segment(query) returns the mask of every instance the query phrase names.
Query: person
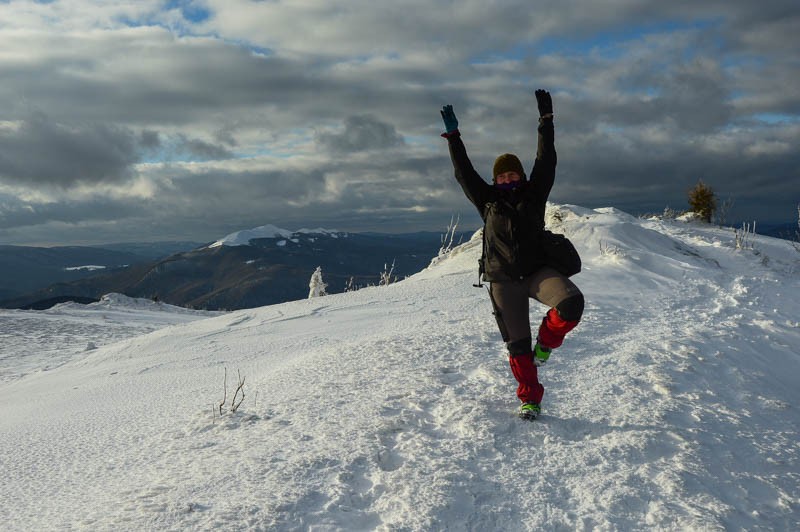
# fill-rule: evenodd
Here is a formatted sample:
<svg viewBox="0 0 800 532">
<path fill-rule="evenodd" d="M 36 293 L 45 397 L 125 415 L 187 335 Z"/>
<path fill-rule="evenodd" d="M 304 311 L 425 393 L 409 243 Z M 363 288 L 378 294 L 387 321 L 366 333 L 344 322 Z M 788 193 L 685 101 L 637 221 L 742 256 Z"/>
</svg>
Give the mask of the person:
<svg viewBox="0 0 800 532">
<path fill-rule="evenodd" d="M 527 179 L 520 159 L 512 153 L 501 154 L 493 164 L 491 186 L 476 172 L 467 154 L 452 105 L 445 105 L 440 112 L 446 129 L 442 136 L 447 139 L 456 178 L 468 199 L 478 210 L 484 223 L 481 274 L 483 280 L 490 282 L 489 293 L 499 329 L 507 348 L 511 370 L 518 383 L 517 395 L 521 402 L 519 416 L 525 419 L 534 419 L 540 414 L 544 388 L 538 379 L 538 368 L 548 360 L 553 349 L 560 347 L 566 334 L 580 322 L 584 308 L 584 296 L 577 286 L 564 274 L 548 263 L 547 242 L 544 220 L 547 200 L 554 182 L 557 159 L 554 143 L 553 107 L 550 93 L 541 89 L 535 91 L 539 114 L 537 155 L 529 179 Z M 550 307 L 539 325 L 534 346 L 529 313 L 530 297 Z"/>
</svg>

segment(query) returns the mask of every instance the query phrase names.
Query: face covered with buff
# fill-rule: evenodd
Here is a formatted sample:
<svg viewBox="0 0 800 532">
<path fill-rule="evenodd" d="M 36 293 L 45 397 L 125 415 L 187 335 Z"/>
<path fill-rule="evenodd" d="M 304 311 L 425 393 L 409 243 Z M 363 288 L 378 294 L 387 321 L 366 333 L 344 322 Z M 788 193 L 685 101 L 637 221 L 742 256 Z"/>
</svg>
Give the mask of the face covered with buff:
<svg viewBox="0 0 800 532">
<path fill-rule="evenodd" d="M 493 167 L 493 183 L 497 188 L 506 189 L 513 189 L 520 185 L 525 180 L 525 174 L 521 163 L 518 157 L 514 154 L 506 153 L 498 157 L 495 161 Z"/>
</svg>

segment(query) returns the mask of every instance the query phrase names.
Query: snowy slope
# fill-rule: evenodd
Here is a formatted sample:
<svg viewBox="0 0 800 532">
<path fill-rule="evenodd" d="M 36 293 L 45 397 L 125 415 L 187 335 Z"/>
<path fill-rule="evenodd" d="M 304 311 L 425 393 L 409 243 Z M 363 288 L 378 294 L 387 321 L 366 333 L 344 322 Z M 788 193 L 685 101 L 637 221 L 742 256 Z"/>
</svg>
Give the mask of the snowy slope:
<svg viewBox="0 0 800 532">
<path fill-rule="evenodd" d="M 473 288 L 480 242 L 477 237 L 420 274 L 390 286 L 247 310 L 169 327 L 96 349 L 50 371 L 33 373 L 0 384 L 0 519 L 10 530 L 78 528 L 97 530 L 275 529 L 280 530 L 531 530 L 706 529 L 793 530 L 800 528 L 800 450 L 798 440 L 800 386 L 800 254 L 787 241 L 754 237 L 753 249 L 735 250 L 730 230 L 672 221 L 636 219 L 613 209 L 590 210 L 571 206 L 550 206 L 551 225 L 574 240 L 584 259 L 584 271 L 574 278 L 588 296 L 586 317 L 540 373 L 546 390 L 543 418 L 531 424 L 514 418 L 515 387 L 484 291 Z M 245 378 L 246 399 L 237 413 L 213 414 L 222 397 L 225 367 L 230 398 L 238 369 Z M 544 309 L 534 303 L 531 319 L 538 321 Z"/>
<path fill-rule="evenodd" d="M 120 294 L 107 294 L 98 302 L 86 305 L 71 303 L 58 304 L 47 310 L 39 311 L 0 309 L 0 382 L 15 380 L 33 372 L 51 370 L 69 361 L 78 359 L 97 347 L 156 330 L 169 325 L 189 322 L 221 314 L 217 312 L 191 310 L 147 299 L 130 298 Z"/>
</svg>

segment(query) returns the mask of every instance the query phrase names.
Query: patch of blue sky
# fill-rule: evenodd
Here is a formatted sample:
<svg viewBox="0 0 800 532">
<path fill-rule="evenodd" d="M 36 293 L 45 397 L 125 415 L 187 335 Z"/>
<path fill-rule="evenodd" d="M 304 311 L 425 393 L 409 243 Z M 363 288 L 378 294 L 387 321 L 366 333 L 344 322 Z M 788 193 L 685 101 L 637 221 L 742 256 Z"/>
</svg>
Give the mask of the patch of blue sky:
<svg viewBox="0 0 800 532">
<path fill-rule="evenodd" d="M 800 115 L 795 114 L 777 113 L 759 113 L 754 115 L 754 118 L 759 121 L 769 124 L 776 124 L 795 123 L 800 122 Z"/>
<path fill-rule="evenodd" d="M 257 46 L 242 40 L 225 38 L 215 33 L 199 33 L 195 31 L 189 26 L 183 26 L 177 27 L 173 25 L 169 25 L 155 18 L 151 18 L 135 20 L 127 17 L 121 17 L 117 19 L 120 23 L 133 28 L 158 26 L 157 27 L 163 28 L 180 37 L 188 37 L 199 36 L 212 38 L 229 45 L 237 47 L 250 52 L 255 56 L 264 57 L 270 57 L 275 55 L 274 50 L 266 47 Z"/>
<path fill-rule="evenodd" d="M 131 18 L 127 16 L 119 16 L 116 20 L 120 23 L 129 27 L 143 27 L 156 26 L 163 27 L 181 36 L 193 34 L 191 28 L 194 24 L 198 24 L 207 20 L 211 15 L 210 11 L 202 7 L 193 5 L 194 2 L 183 0 L 170 0 L 164 7 L 161 12 L 176 9 L 180 11 L 185 23 L 178 26 L 166 24 L 160 17 L 158 13 L 152 13 L 146 16 L 139 18 Z"/>
<path fill-rule="evenodd" d="M 524 60 L 533 56 L 554 55 L 576 56 L 595 55 L 611 60 L 623 57 L 629 53 L 629 48 L 625 45 L 642 39 L 650 35 L 657 35 L 677 32 L 711 30 L 721 22 L 717 19 L 700 19 L 688 21 L 662 21 L 629 27 L 611 29 L 584 36 L 561 35 L 549 37 L 533 42 L 524 42 L 501 52 L 496 50 L 473 57 L 470 62 L 476 64 L 506 60 Z"/>
<path fill-rule="evenodd" d="M 661 21 L 654 23 L 616 29 L 597 33 L 586 38 L 566 39 L 561 42 L 543 43 L 545 54 L 549 47 L 559 46 L 557 51 L 563 53 L 566 45 L 566 51 L 573 54 L 598 53 L 602 56 L 611 59 L 617 59 L 626 52 L 627 48 L 619 45 L 626 43 L 640 41 L 648 36 L 690 31 L 707 30 L 712 28 L 719 24 L 719 20 L 704 20 L 680 21 Z"/>
<path fill-rule="evenodd" d="M 114 19 L 119 23 L 130 28 L 135 28 L 160 27 L 182 36 L 188 34 L 186 28 L 177 28 L 173 25 L 169 25 L 160 20 L 154 14 L 149 16 L 136 19 L 126 16 L 119 16 Z"/>
<path fill-rule="evenodd" d="M 254 45 L 246 41 L 236 39 L 235 40 L 222 37 L 217 34 L 207 34 L 206 36 L 215 38 L 225 43 L 248 51 L 255 56 L 266 57 L 270 57 L 274 55 L 274 51 L 270 48 Z"/>
<path fill-rule="evenodd" d="M 192 23 L 200 23 L 204 22 L 210 18 L 211 14 L 210 10 L 197 4 L 197 2 L 190 0 L 171 0 L 166 3 L 165 8 L 166 10 L 178 9 L 181 11 L 183 18 Z"/>
</svg>

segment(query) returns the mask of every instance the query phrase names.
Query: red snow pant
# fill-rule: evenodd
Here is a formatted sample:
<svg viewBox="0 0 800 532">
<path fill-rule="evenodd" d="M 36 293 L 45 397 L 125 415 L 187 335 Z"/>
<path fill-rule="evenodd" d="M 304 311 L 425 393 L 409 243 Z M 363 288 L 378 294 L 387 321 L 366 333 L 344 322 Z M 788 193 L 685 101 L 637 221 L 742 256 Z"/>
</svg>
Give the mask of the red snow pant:
<svg viewBox="0 0 800 532">
<path fill-rule="evenodd" d="M 519 384 L 517 390 L 517 396 L 523 402 L 541 403 L 544 393 L 544 387 L 538 380 L 538 370 L 533 361 L 533 352 L 513 356 L 509 356 L 509 360 L 512 372 Z"/>
<path fill-rule="evenodd" d="M 584 304 L 584 298 L 577 286 L 566 277 L 549 267 L 544 267 L 519 282 L 491 282 L 490 293 L 499 328 L 509 352 L 512 372 L 519 384 L 517 394 L 521 401 L 540 403 L 545 390 L 538 380 L 538 371 L 533 361 L 532 334 L 529 313 L 529 301 L 531 297 L 551 307 L 540 324 L 537 337 L 538 344 L 552 349 L 561 346 L 565 335 L 577 325 L 582 315 Z"/>
</svg>

